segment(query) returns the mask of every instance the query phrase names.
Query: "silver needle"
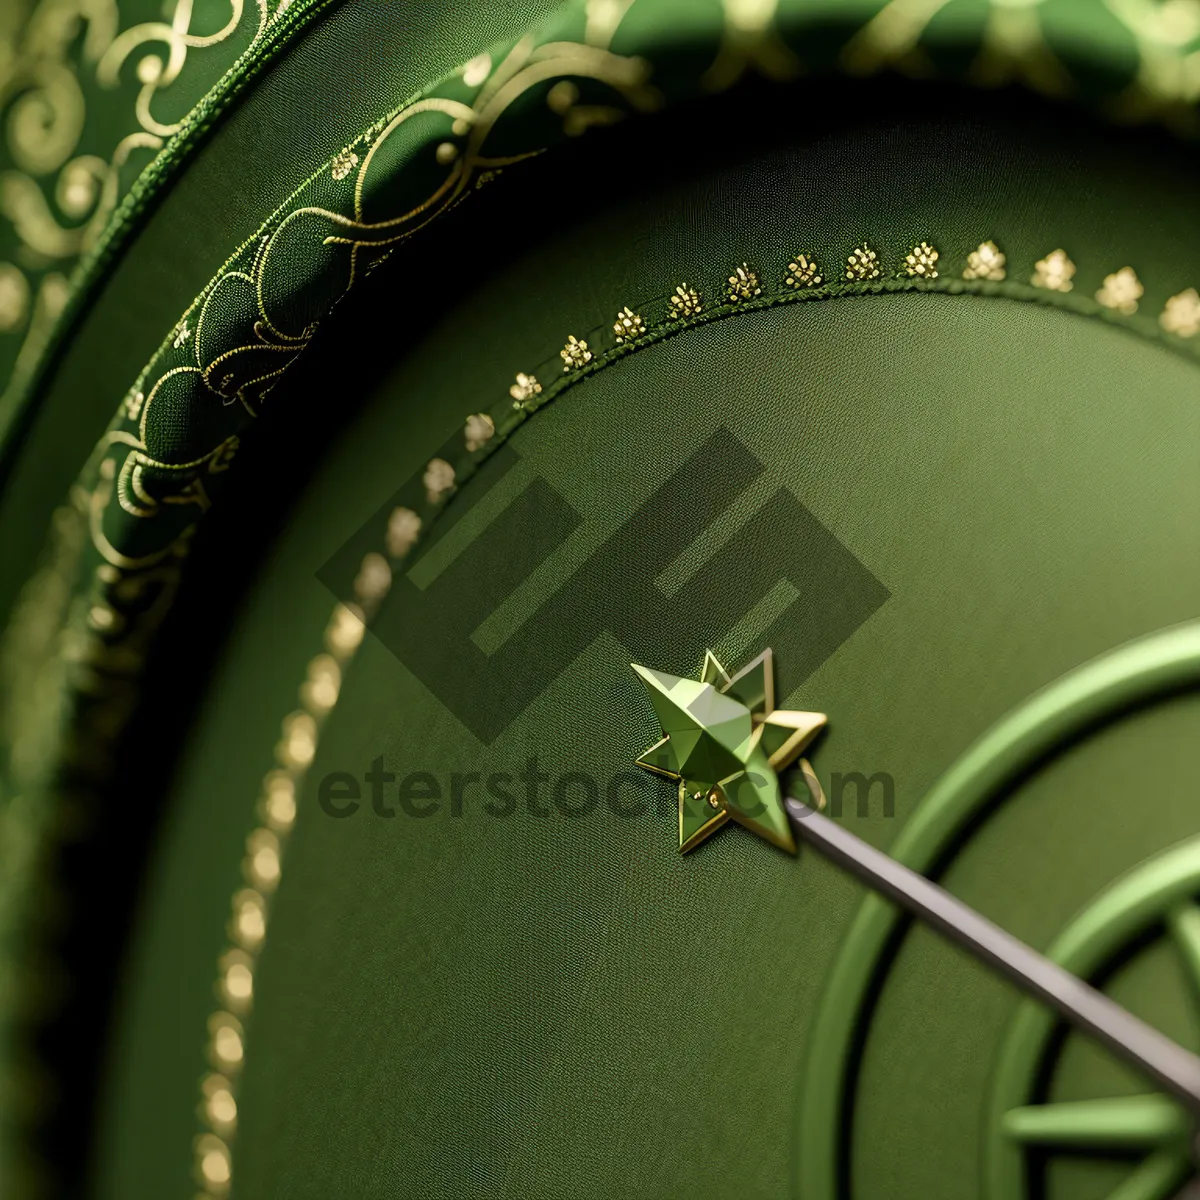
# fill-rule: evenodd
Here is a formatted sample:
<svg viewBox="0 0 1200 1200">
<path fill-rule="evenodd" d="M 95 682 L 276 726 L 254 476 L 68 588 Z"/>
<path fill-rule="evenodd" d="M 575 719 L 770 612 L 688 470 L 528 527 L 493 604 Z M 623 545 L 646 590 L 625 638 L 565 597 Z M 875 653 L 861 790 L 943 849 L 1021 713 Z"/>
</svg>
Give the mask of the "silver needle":
<svg viewBox="0 0 1200 1200">
<path fill-rule="evenodd" d="M 925 877 L 908 868 L 802 802 L 789 798 L 785 803 L 795 834 L 871 886 L 984 961 L 1029 993 L 1048 1003 L 1075 1027 L 1090 1034 L 1200 1115 L 1200 1059 L 1095 989 L 1005 931 Z M 812 768 L 802 762 L 806 779 Z"/>
</svg>

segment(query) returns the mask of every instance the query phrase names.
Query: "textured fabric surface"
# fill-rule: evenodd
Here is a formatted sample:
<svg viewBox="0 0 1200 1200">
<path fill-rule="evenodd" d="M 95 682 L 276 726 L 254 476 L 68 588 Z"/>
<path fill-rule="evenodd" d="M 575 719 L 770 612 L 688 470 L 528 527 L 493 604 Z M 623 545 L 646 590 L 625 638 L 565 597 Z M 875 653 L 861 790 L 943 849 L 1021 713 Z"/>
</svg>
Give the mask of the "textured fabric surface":
<svg viewBox="0 0 1200 1200">
<path fill-rule="evenodd" d="M 1009 124 L 994 109 L 961 119 L 962 93 L 932 91 L 923 124 L 877 119 L 900 104 L 879 91 L 874 122 L 856 122 L 855 91 L 821 84 L 822 134 L 801 156 L 756 147 L 796 134 L 799 91 L 747 90 L 744 107 L 682 109 L 560 149 L 484 190 L 366 283 L 318 332 L 294 325 L 318 363 L 271 398 L 312 418 L 317 441 L 373 393 L 376 403 L 328 466 L 319 466 L 228 663 L 176 791 L 147 897 L 101 1113 L 97 1187 L 108 1194 L 187 1185 L 213 980 L 258 784 L 331 602 L 312 573 L 473 412 L 506 409 L 515 371 L 555 377 L 566 333 L 587 334 L 606 363 L 526 421 L 510 442 L 526 481 L 536 469 L 583 519 L 567 548 L 479 637 L 498 646 L 577 559 L 721 425 L 769 467 L 762 489 L 785 488 L 879 580 L 891 597 L 815 675 L 782 660 L 781 683 L 795 701 L 855 717 L 821 753 L 820 770 L 891 770 L 901 816 L 959 749 L 1012 703 L 1082 658 L 1194 610 L 1196 366 L 1190 344 L 1164 336 L 1157 315 L 1196 278 L 1195 249 L 1177 240 L 1196 203 L 1190 161 L 1165 137 L 1114 138 L 1046 106 Z M 387 1193 L 407 1177 L 426 1194 L 670 1194 L 679 1188 L 772 1195 L 787 1188 L 791 1092 L 805 1049 L 802 1033 L 783 1043 L 733 1014 L 785 998 L 810 1012 L 856 891 L 830 871 L 801 869 L 731 831 L 695 860 L 675 858 L 669 822 L 551 821 L 535 826 L 324 818 L 307 794 L 262 965 L 234 1155 L 240 1194 Z M 163 371 L 200 336 L 175 326 L 152 270 L 188 305 L 230 228 L 188 214 L 226 193 L 234 224 L 277 193 L 266 154 L 246 184 L 247 116 L 197 160 L 197 190 L 169 197 L 57 376 L 55 419 L 79 420 L 79 439 L 47 423 L 47 458 L 29 458 L 4 519 L 14 531 L 58 494 L 121 390 L 150 356 Z M 579 764 L 602 777 L 654 738 L 619 637 L 600 637 L 483 751 L 405 670 L 371 641 L 347 684 L 316 769 L 366 770 L 376 753 L 446 772 L 538 754 L 556 775 Z M 927 237 L 940 249 L 943 288 L 988 237 L 1009 255 L 1005 295 L 848 295 L 735 315 L 617 356 L 610 328 L 618 307 L 634 303 L 659 322 L 672 287 L 686 279 L 713 297 L 737 262 L 754 259 L 774 295 L 789 257 L 808 250 L 836 277 L 850 248 L 866 238 L 893 277 L 910 249 Z M 950 5 L 923 29 L 921 50 L 953 75 L 1019 64 L 1046 91 L 1044 47 L 1082 69 L 1080 89 L 1119 105 L 1142 94 L 1135 23 L 1060 3 L 1037 10 L 1032 42 Z M 694 83 L 716 36 L 737 57 L 747 50 L 704 5 L 657 27 L 666 5 L 632 8 L 628 47 L 669 25 L 663 87 Z M 736 661 L 772 624 L 762 615 L 737 629 L 649 624 L 636 635 L 684 672 L 707 641 Z M 865 1060 L 872 1104 L 893 1104 L 913 1066 L 940 1062 L 938 1032 L 897 1051 L 886 1024 Z M 177 405 L 154 430 L 170 466 L 232 416 L 213 405 Z M 967 976 L 957 1031 L 996 1027 L 1011 999 Z M 1064 245 L 1078 267 L 1070 295 L 1031 288 L 1036 262 Z M 1145 283 L 1137 313 L 1116 313 L 1095 295 L 1127 263 Z M 279 292 L 288 322 L 309 312 L 314 279 L 293 258 Z M 1187 832 L 1178 799 L 1159 805 L 1141 828 L 1147 849 Z M 145 521 L 111 504 L 100 527 L 126 551 L 145 549 Z M 854 1126 L 868 1196 L 898 1158 L 874 1155 L 888 1140 Z M 91 713 L 102 768 L 123 711 L 74 691 Z M 305 475 L 271 463 L 270 427 L 258 445 L 263 488 L 300 489 Z M 833 61 L 841 47 L 818 5 L 799 5 L 816 51 Z M 933 948 L 904 962 L 899 989 L 946 977 Z M 764 914 L 794 905 L 812 939 L 782 942 Z M 319 28 L 317 58 L 357 49 L 354 25 Z M 130 596 L 102 572 L 75 618 Z M 1094 879 L 1065 879 L 1055 916 L 1080 903 Z M 267 508 L 249 481 L 236 495 L 247 527 Z M 772 74 L 769 38 L 755 36 L 745 68 Z M 1106 867 L 1137 847 L 1105 825 Z M 943 1114 L 955 1147 L 973 1135 L 961 1109 Z M 298 105 L 303 75 L 281 73 L 277 97 Z M 403 154 L 373 204 L 412 179 Z M 297 157 L 341 144 L 319 128 Z M 379 112 L 406 94 L 381 75 Z M 212 549 L 210 580 L 231 584 L 229 565 Z M 896 1195 L 923 1182 L 920 1170 L 886 1181 Z M 651 564 L 621 579 L 622 591 L 657 575 Z M 188 660 L 181 628 L 161 652 Z M 38 542 L 4 536 L 22 562 Z M 1086 761 L 1071 795 L 1097 785 Z M 947 1162 L 925 1148 L 929 1178 Z M 437 150 L 422 133 L 404 151 Z M 892 57 L 918 67 L 899 38 Z M 598 587 L 593 616 L 614 607 Z M 710 947 L 744 948 L 743 962 Z"/>
<path fill-rule="evenodd" d="M 471 803 L 463 817 L 331 819 L 304 795 L 250 1025 L 236 1166 L 242 1195 L 322 1195 L 348 1185 L 355 1195 L 781 1195 L 788 1185 L 792 1098 L 821 981 L 856 900 L 856 886 L 809 855 L 797 863 L 735 830 L 686 859 L 674 853 L 672 817 L 492 820 Z M 1112 355 L 1113 331 L 1079 318 L 989 299 L 902 296 L 800 306 L 716 324 L 662 344 L 596 377 L 532 420 L 514 442 L 530 475 L 544 477 L 584 515 L 577 556 L 718 424 L 726 424 L 891 590 L 889 602 L 788 700 L 834 714 L 817 771 L 890 770 L 901 820 L 957 752 L 1015 701 L 1096 651 L 1189 615 L 1200 582 L 1195 575 L 1195 368 L 1135 342 Z M 398 420 L 425 363 L 401 368 L 299 511 L 279 569 L 239 634 L 220 691 L 227 699 L 202 729 L 147 906 L 147 931 L 121 1041 L 106 1146 L 147 1170 L 146 1128 L 161 1129 L 162 1175 L 185 1169 L 192 1088 L 201 1060 L 206 987 L 243 834 L 245 803 L 225 789 L 225 754 L 282 595 L 307 594 L 312 535 L 335 505 L 412 461 Z M 313 770 L 364 772 L 377 755 L 396 773 L 519 770 L 531 753 L 552 778 L 577 768 L 607 779 L 655 737 L 619 641 L 600 637 L 496 743 L 484 748 L 382 646 L 370 641 L 349 679 Z M 1165 787 L 1177 776 L 1197 718 L 1194 704 L 1128 728 L 1111 754 L 1082 756 L 1012 807 L 951 880 L 972 900 L 1039 944 L 1112 872 L 1189 831 L 1194 819 L 1185 797 L 1145 780 L 1162 802 L 1130 812 L 1112 763 L 1153 757 Z M 924 937 L 901 964 L 897 996 L 868 1051 L 858 1195 L 923 1196 L 971 1166 L 976 1110 L 954 1102 L 935 1064 L 953 1053 L 969 1095 L 1013 1004 L 1012 993 Z M 854 827 L 885 845 L 893 829 L 877 808 Z M 734 661 L 757 647 L 703 630 Z M 1014 858 L 1022 878 L 1057 879 L 1054 889 L 1012 886 Z M 923 1062 L 932 1093 L 922 1105 L 909 1102 Z M 1055 869 L 1068 839 L 1080 866 L 1067 875 Z M 1109 481 L 1131 470 L 1143 484 L 1118 493 Z M 197 1037 L 190 1062 L 179 1050 L 190 1028 Z M 1095 819 L 1079 829 L 1080 796 Z"/>
<path fill-rule="evenodd" d="M 798 866 L 734 830 L 686 860 L 675 855 L 670 810 L 635 821 L 524 817 L 328 818 L 310 786 L 302 801 L 249 1030 L 235 1173 L 244 1195 L 321 1194 L 349 1178 L 356 1194 L 669 1195 L 785 1194 L 792 1155 L 792 1100 L 805 1057 L 804 1031 L 859 892 L 809 855 Z M 896 818 L 854 822 L 882 845 L 953 756 L 1014 702 L 1088 656 L 1194 610 L 1196 373 L 1189 361 L 1097 319 L 1000 298 L 905 295 L 824 301 L 729 318 L 641 351 L 581 383 L 531 419 L 512 441 L 522 457 L 505 495 L 542 476 L 585 518 L 555 572 L 539 576 L 493 636 L 560 636 L 519 625 L 569 569 L 721 423 L 770 468 L 759 499 L 782 482 L 880 579 L 892 598 L 798 691 L 793 666 L 779 663 L 789 701 L 830 711 L 834 723 L 814 756 L 819 773 L 889 770 L 897 779 Z M 804 240 L 832 260 L 854 213 L 872 214 L 864 234 L 883 243 L 894 227 L 931 232 L 951 255 L 994 233 L 1018 261 L 1068 239 L 1088 291 L 1101 285 L 1106 257 L 1186 272 L 1172 233 L 1190 186 L 1150 149 L 1137 170 L 1106 173 L 1111 147 L 1080 126 L 1017 141 L 992 123 L 903 113 L 905 128 L 863 126 L 655 181 L 621 202 L 621 179 L 558 234 L 535 203 L 502 224 L 515 249 L 467 294 L 449 277 L 447 311 L 393 368 L 383 350 L 359 363 L 377 398 L 307 491 L 235 641 L 188 759 L 151 886 L 106 1097 L 101 1181 L 114 1196 L 138 1170 L 167 1183 L 186 1171 L 213 969 L 258 782 L 331 600 L 314 570 L 515 366 L 544 361 L 567 329 L 590 330 L 602 295 L 608 307 L 752 252 L 769 262 L 796 251 L 778 213 L 804 213 Z M 1170 788 L 1196 717 L 1187 704 L 1130 728 L 1097 758 L 1089 752 L 1010 805 L 949 881 L 958 890 L 1039 945 L 1113 872 L 1190 830 L 1187 799 Z M 482 747 L 406 668 L 373 640 L 353 668 L 312 772 L 365 772 L 379 755 L 393 772 L 519 771 L 533 752 L 551 777 L 578 768 L 607 779 L 655 736 L 620 640 L 604 635 L 490 747 Z M 974 1167 L 979 1109 L 956 1103 L 937 1063 L 955 1063 L 966 1094 L 985 1076 L 1015 997 L 929 938 L 909 947 L 866 1059 L 861 1116 L 852 1129 L 861 1195 L 923 1196 Z M 936 193 L 837 174 L 849 152 L 875 163 L 888 181 L 929 143 L 962 168 Z M 684 642 L 716 643 L 732 662 L 756 649 L 759 630 L 653 628 L 642 635 L 677 649 L 664 670 L 691 671 Z M 1157 804 L 1133 810 L 1107 771 L 1154 754 Z M 310 384 L 340 376 L 349 329 L 374 342 L 374 327 L 345 309 Z M 772 1036 L 731 1015 L 760 1004 L 780 1016 Z M 1011 863 L 1049 887 L 1009 887 Z M 1069 839 L 1080 863 L 1069 875 L 1054 869 Z M 777 912 L 792 913 L 803 931 L 777 937 Z M 967 150 L 987 144 L 985 187 Z M 1097 818 L 1078 834 L 1080 795 Z M 390 290 L 373 279 L 385 315 Z M 613 252 L 571 256 L 579 244 Z"/>
<path fill-rule="evenodd" d="M 0 236 L 0 457 L 7 460 L 28 393 L 73 290 L 75 268 L 112 251 L 114 215 L 149 172 L 163 179 L 183 159 L 217 106 L 250 81 L 261 61 L 327 4 L 251 2 L 242 0 L 173 4 L 168 10 L 135 0 L 59 4 L 19 0 L 5 7 L 0 33 L 5 65 L 0 103 L 7 109 L 7 138 L 0 152 L 0 208 L 5 219 Z"/>
</svg>

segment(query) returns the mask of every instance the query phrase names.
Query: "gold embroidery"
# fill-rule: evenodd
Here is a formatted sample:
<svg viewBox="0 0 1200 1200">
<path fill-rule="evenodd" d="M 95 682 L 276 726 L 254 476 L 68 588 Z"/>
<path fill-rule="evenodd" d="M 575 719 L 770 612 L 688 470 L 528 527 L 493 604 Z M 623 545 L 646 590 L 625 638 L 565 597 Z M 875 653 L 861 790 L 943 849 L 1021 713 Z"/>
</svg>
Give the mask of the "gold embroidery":
<svg viewBox="0 0 1200 1200">
<path fill-rule="evenodd" d="M 623 343 L 637 338 L 645 333 L 645 323 L 641 315 L 633 312 L 627 305 L 618 314 L 613 326 L 615 336 L 618 343 Z"/>
<path fill-rule="evenodd" d="M 879 278 L 881 273 L 879 267 L 877 254 L 865 241 L 849 255 L 847 260 L 846 279 L 854 281 L 864 281 Z"/>
<path fill-rule="evenodd" d="M 1144 289 L 1133 267 L 1126 266 L 1107 276 L 1102 286 L 1096 293 L 1096 299 L 1103 306 L 1120 312 L 1124 315 L 1132 315 L 1137 311 L 1138 302 L 1144 293 Z"/>
<path fill-rule="evenodd" d="M 593 355 L 586 341 L 577 338 L 573 335 L 569 335 L 567 342 L 559 353 L 564 363 L 564 372 L 581 368 L 593 360 Z"/>
<path fill-rule="evenodd" d="M 1189 338 L 1200 332 L 1200 291 L 1191 288 L 1168 300 L 1159 321 L 1165 331 Z M 1124 315 L 1133 315 L 1143 288 L 1132 268 L 1126 267 L 1107 278 L 1096 299 Z M 962 277 L 967 280 L 1003 281 L 1006 277 L 1007 257 L 990 238 L 969 253 Z M 1030 283 L 1038 288 L 1070 293 L 1076 266 L 1060 248 L 1038 261 Z M 929 241 L 921 241 L 905 255 L 899 278 L 938 280 L 940 253 Z M 782 286 L 795 292 L 823 284 L 815 257 L 798 253 L 788 264 L 782 278 Z M 701 292 L 683 282 L 669 296 L 664 324 L 698 317 L 703 311 Z M 847 258 L 846 278 L 855 283 L 882 278 L 877 251 L 864 241 Z M 727 280 L 728 303 L 736 304 L 761 295 L 763 290 L 758 272 L 743 262 Z M 644 318 L 627 305 L 618 312 L 613 328 L 618 346 L 646 337 L 649 329 Z M 585 341 L 572 335 L 559 353 L 564 363 L 564 374 L 598 360 Z M 517 382 L 510 390 L 516 408 L 532 408 L 524 402 L 543 391 L 534 377 L 518 373 Z M 551 383 L 552 396 L 558 394 L 558 385 Z M 786 291 L 777 298 L 788 299 Z"/>
<path fill-rule="evenodd" d="M 1161 327 L 1167 332 L 1185 338 L 1190 338 L 1200 332 L 1200 295 L 1195 288 L 1190 288 L 1169 298 L 1166 302 L 1159 319 Z"/>
<path fill-rule="evenodd" d="M 681 320 L 699 315 L 702 310 L 702 297 L 699 292 L 685 283 L 680 283 L 675 289 L 669 300 L 670 318 L 677 320 Z"/>
<path fill-rule="evenodd" d="M 330 166 L 330 173 L 333 179 L 337 181 L 345 180 L 359 163 L 359 157 L 353 150 L 343 149 L 332 160 Z"/>
<path fill-rule="evenodd" d="M 760 295 L 762 290 L 760 280 L 756 271 L 743 261 L 727 279 L 727 297 L 731 304 L 751 299 Z"/>
<path fill-rule="evenodd" d="M 815 287 L 823 283 L 823 278 L 818 272 L 818 267 L 815 259 L 805 254 L 797 254 L 793 260 L 788 263 L 783 281 L 786 286 L 794 289 Z"/>
<path fill-rule="evenodd" d="M 989 240 L 982 243 L 968 255 L 967 265 L 962 274 L 963 278 L 969 280 L 979 279 L 997 282 L 1005 278 L 1006 257 L 999 249 L 994 241 Z"/>
<path fill-rule="evenodd" d="M 939 275 L 936 267 L 939 257 L 939 252 L 927 242 L 922 241 L 907 254 L 904 261 L 903 273 L 909 277 L 931 279 L 935 278 Z"/>
<path fill-rule="evenodd" d="M 357 606 L 343 605 L 336 606 L 326 633 L 326 644 L 330 652 L 336 656 L 345 657 L 354 652 L 360 644 L 365 632 L 362 610 Z"/>
<path fill-rule="evenodd" d="M 196 35 L 189 32 L 193 11 L 193 0 L 178 0 L 171 13 L 170 23 L 148 22 L 131 27 L 112 39 L 97 63 L 96 79 L 104 88 L 118 85 L 122 66 L 134 51 L 147 43 L 161 43 L 167 50 L 163 57 L 149 53 L 138 61 L 135 74 L 142 86 L 135 103 L 135 111 L 143 130 L 160 137 L 169 137 L 181 129 L 184 122 L 162 123 L 151 113 L 151 104 L 156 93 L 174 83 L 184 66 L 190 49 L 213 46 L 229 38 L 240 25 L 245 7 L 245 0 L 229 0 L 230 15 L 225 26 L 212 35 Z M 253 40 L 260 37 L 266 25 L 268 13 L 266 0 L 255 0 L 259 18 Z"/>
<path fill-rule="evenodd" d="M 259 828 L 252 832 L 246 843 L 247 853 L 243 861 L 244 873 L 253 886 L 267 893 L 274 893 L 281 873 L 280 843 L 277 835 L 269 829 Z M 296 727 L 297 715 L 307 717 L 308 713 L 294 714 L 284 722 L 286 736 L 277 749 L 277 757 L 289 767 L 305 767 L 311 762 L 315 752 L 314 728 L 305 721 L 300 734 Z M 303 741 L 298 743 L 297 737 L 302 735 Z"/>
<path fill-rule="evenodd" d="M 521 372 L 517 372 L 514 384 L 509 387 L 509 394 L 513 401 L 513 407 L 519 409 L 525 408 L 542 390 L 541 385 L 535 376 Z"/>
<path fill-rule="evenodd" d="M 1035 264 L 1035 272 L 1031 279 L 1032 286 L 1065 293 L 1070 292 L 1073 287 L 1072 279 L 1076 271 L 1075 265 L 1063 249 L 1056 249 Z"/>
</svg>

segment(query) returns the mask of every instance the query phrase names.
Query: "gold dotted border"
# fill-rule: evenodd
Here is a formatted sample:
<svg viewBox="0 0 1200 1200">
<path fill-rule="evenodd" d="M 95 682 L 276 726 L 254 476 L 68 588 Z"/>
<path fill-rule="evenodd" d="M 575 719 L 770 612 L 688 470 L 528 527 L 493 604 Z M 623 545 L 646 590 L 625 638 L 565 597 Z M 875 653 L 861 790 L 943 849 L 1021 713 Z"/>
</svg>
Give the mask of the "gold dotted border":
<svg viewBox="0 0 1200 1200">
<path fill-rule="evenodd" d="M 344 674 L 362 642 L 367 624 L 390 588 L 393 568 L 385 556 L 372 552 L 364 557 L 354 585 L 355 603 L 337 603 L 324 635 L 322 650 L 310 660 L 299 694 L 299 706 L 284 718 L 274 753 L 275 765 L 264 777 L 257 806 L 258 824 L 247 837 L 241 867 L 242 883 L 232 897 L 227 943 L 219 958 L 215 989 L 219 1003 L 208 1019 L 207 1057 L 211 1069 L 201 1078 L 199 1113 L 204 1130 L 194 1141 L 194 1173 L 203 1197 L 226 1198 L 232 1182 L 232 1146 L 238 1123 L 238 1088 L 245 1055 L 246 1024 L 253 1008 L 255 973 L 268 930 L 271 900 L 281 880 L 285 852 L 297 815 L 297 795 L 316 753 L 321 728 L 337 700 Z M 408 524 L 405 518 L 393 522 L 402 537 Z M 393 535 L 388 544 L 402 544 Z M 415 542 L 416 529 L 405 549 Z"/>
<path fill-rule="evenodd" d="M 602 326 L 583 336 L 570 334 L 558 355 L 562 368 L 552 359 L 538 367 L 546 383 L 532 371 L 518 371 L 508 389 L 509 402 L 468 418 L 464 441 L 469 454 L 480 450 L 498 433 L 507 436 L 522 421 L 578 381 L 631 352 L 683 330 L 741 312 L 755 311 L 795 301 L 928 290 L 948 294 L 968 293 L 1047 303 L 1081 315 L 1103 317 L 1145 337 L 1150 331 L 1144 322 L 1130 323 L 1146 291 L 1134 267 L 1124 266 L 1107 275 L 1092 298 L 1075 292 L 1076 263 L 1059 247 L 1034 263 L 1027 283 L 1009 278 L 1010 262 L 995 240 L 988 239 L 971 251 L 957 276 L 941 275 L 942 253 L 930 242 L 922 239 L 902 256 L 898 271 L 886 273 L 878 251 L 865 240 L 848 254 L 836 280 L 827 280 L 814 254 L 796 253 L 773 282 L 746 261 L 736 266 L 712 298 L 683 281 L 669 294 L 636 307 L 624 305 L 616 312 L 610 330 Z M 1200 291 L 1191 286 L 1167 299 L 1157 319 L 1162 344 L 1191 352 L 1188 342 L 1200 335 Z M 434 459 L 426 472 L 427 500 L 436 503 L 464 481 L 444 459 Z"/>
<path fill-rule="evenodd" d="M 245 1055 L 246 1024 L 253 1007 L 255 969 L 267 935 L 271 899 L 281 880 L 285 849 L 297 815 L 297 794 L 315 757 L 321 728 L 337 702 L 342 680 L 364 637 L 367 625 L 390 589 L 395 565 L 415 546 L 425 522 L 414 509 L 398 505 L 390 515 L 384 541 L 386 553 L 370 552 L 364 557 L 354 584 L 355 601 L 335 605 L 320 652 L 310 660 L 299 694 L 300 705 L 283 719 L 273 767 L 263 778 L 257 809 L 260 822 L 247 837 L 241 885 L 232 897 L 227 944 L 219 958 L 216 991 L 220 1003 L 208 1018 L 207 1056 L 211 1069 L 201 1078 L 199 1113 L 204 1130 L 194 1142 L 194 1172 L 204 1200 L 228 1197 L 233 1177 L 232 1150 L 238 1123 L 238 1088 Z M 748 311 L 801 295 L 861 294 L 853 285 L 884 280 L 878 252 L 864 241 L 846 257 L 845 284 L 826 284 L 814 255 L 799 253 L 788 262 L 778 283 L 783 290 L 768 298 L 760 271 L 743 262 L 731 270 L 717 303 L 706 307 L 701 292 L 681 282 L 668 297 L 665 319 L 654 323 L 626 304 L 616 314 L 612 328 L 614 347 L 608 354 L 593 350 L 585 339 L 570 335 L 559 353 L 563 374 L 545 389 L 532 373 L 518 372 L 497 417 L 481 412 L 466 417 L 462 440 L 467 455 L 483 457 L 498 432 L 508 433 L 580 375 L 589 374 L 626 352 L 654 343 L 662 335 L 741 310 Z M 1108 275 L 1095 295 L 1096 304 L 1118 317 L 1133 316 L 1145 290 L 1133 267 L 1126 266 Z M 1191 287 L 1167 300 L 1158 319 L 1163 332 L 1185 340 L 1200 335 L 1200 293 Z M 968 283 L 1001 284 L 1007 279 L 1007 258 L 994 241 L 988 239 L 969 254 L 960 278 Z M 1035 263 L 1029 286 L 1061 294 L 1072 292 L 1076 266 L 1062 249 L 1056 249 Z M 464 480 L 464 475 L 444 457 L 429 460 L 421 480 L 427 502 L 437 510 Z M 936 281 L 941 254 L 931 243 L 922 240 L 905 255 L 895 280 Z"/>
</svg>

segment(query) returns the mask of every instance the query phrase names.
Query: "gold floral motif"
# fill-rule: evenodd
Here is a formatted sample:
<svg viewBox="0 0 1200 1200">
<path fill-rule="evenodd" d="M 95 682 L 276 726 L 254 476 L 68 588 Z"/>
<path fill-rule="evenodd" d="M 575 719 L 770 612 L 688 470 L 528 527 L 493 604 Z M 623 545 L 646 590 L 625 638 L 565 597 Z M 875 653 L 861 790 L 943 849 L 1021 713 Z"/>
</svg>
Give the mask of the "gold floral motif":
<svg viewBox="0 0 1200 1200">
<path fill-rule="evenodd" d="M 823 283 L 823 278 L 818 272 L 818 268 L 815 258 L 805 254 L 797 254 L 793 260 L 788 263 L 783 281 L 786 286 L 795 289 L 809 288 L 818 286 Z"/>
<path fill-rule="evenodd" d="M 527 407 L 532 400 L 542 392 L 542 388 L 535 375 L 517 372 L 514 384 L 509 387 L 509 394 L 513 401 L 513 407 L 519 409 Z"/>
<path fill-rule="evenodd" d="M 573 335 L 569 335 L 566 343 L 559 353 L 564 363 L 564 372 L 582 368 L 592 361 L 593 355 L 586 340 L 578 339 Z"/>
<path fill-rule="evenodd" d="M 1055 250 L 1035 264 L 1035 271 L 1030 281 L 1034 287 L 1066 293 L 1071 291 L 1073 287 L 1072 281 L 1077 268 L 1062 248 Z"/>
<path fill-rule="evenodd" d="M 333 179 L 337 181 L 344 180 L 358 166 L 359 158 L 356 153 L 348 149 L 343 149 L 332 159 L 330 167 L 330 173 Z"/>
<path fill-rule="evenodd" d="M 179 349 L 184 345 L 191 333 L 187 318 L 184 318 L 177 327 L 175 333 L 172 344 L 175 349 Z"/>
<path fill-rule="evenodd" d="M 399 506 L 394 509 L 389 518 L 386 536 L 386 546 L 388 554 L 394 558 L 401 558 L 410 551 L 418 539 L 422 526 L 421 518 L 415 511 L 403 506 Z"/>
<path fill-rule="evenodd" d="M 939 258 L 939 251 L 927 242 L 923 241 L 914 247 L 905 257 L 903 268 L 903 274 L 913 278 L 933 279 L 938 277 L 938 273 L 936 265 Z"/>
<path fill-rule="evenodd" d="M 1006 257 L 994 241 L 989 240 L 982 243 L 968 255 L 967 264 L 962 273 L 963 278 L 969 280 L 984 280 L 996 282 L 1004 280 L 1006 273 Z"/>
<path fill-rule="evenodd" d="M 1126 266 L 1106 277 L 1102 286 L 1096 293 L 1096 300 L 1105 307 L 1119 312 L 1124 315 L 1133 315 L 1137 310 L 1139 301 L 1144 293 L 1144 288 L 1133 268 Z"/>
<path fill-rule="evenodd" d="M 1161 327 L 1167 332 L 1183 338 L 1191 338 L 1200 332 L 1200 295 L 1195 288 L 1190 288 L 1169 298 L 1166 302 L 1159 319 Z"/>
<path fill-rule="evenodd" d="M 468 416 L 464 429 L 464 439 L 466 450 L 472 453 L 483 447 L 495 435 L 495 424 L 492 418 L 483 412 Z"/>
<path fill-rule="evenodd" d="M 865 241 L 853 251 L 847 258 L 846 278 L 853 281 L 865 281 L 879 278 L 881 273 L 878 262 L 878 255 Z"/>
<path fill-rule="evenodd" d="M 423 484 L 425 488 L 427 500 L 431 503 L 436 503 L 453 487 L 456 475 L 455 468 L 442 458 L 434 458 L 429 462 L 423 476 Z"/>
<path fill-rule="evenodd" d="M 645 333 L 645 323 L 641 315 L 632 311 L 629 307 L 625 307 L 619 311 L 613 326 L 615 336 L 618 343 L 623 343 L 636 339 Z"/>
<path fill-rule="evenodd" d="M 699 292 L 685 283 L 680 283 L 675 289 L 669 300 L 670 318 L 676 320 L 681 320 L 697 316 L 702 312 L 702 297 Z"/>
<path fill-rule="evenodd" d="M 743 261 L 727 279 L 727 298 L 732 304 L 752 299 L 760 295 L 762 291 L 760 279 L 758 273 L 751 267 Z"/>
</svg>

